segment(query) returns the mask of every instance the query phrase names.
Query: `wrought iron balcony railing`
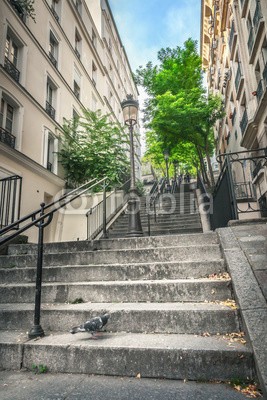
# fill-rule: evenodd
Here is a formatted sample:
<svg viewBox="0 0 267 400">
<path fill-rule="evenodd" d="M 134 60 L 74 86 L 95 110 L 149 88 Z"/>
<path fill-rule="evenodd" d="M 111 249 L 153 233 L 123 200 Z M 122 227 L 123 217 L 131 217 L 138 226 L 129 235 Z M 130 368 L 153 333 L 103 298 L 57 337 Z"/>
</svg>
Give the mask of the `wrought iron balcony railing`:
<svg viewBox="0 0 267 400">
<path fill-rule="evenodd" d="M 20 74 L 20 72 L 10 60 L 6 57 L 5 56 L 4 67 L 5 69 L 12 78 L 17 82 L 19 82 Z"/>
<path fill-rule="evenodd" d="M 240 126 L 241 130 L 243 136 L 244 134 L 244 133 L 247 127 L 248 123 L 248 119 L 247 110 L 245 108 L 240 124 Z"/>
<path fill-rule="evenodd" d="M 258 84 L 257 90 L 256 94 L 258 103 L 259 103 L 263 95 L 263 86 L 262 81 L 264 80 L 260 80 Z"/>
<path fill-rule="evenodd" d="M 16 137 L 6 130 L 4 128 L 0 127 L 0 141 L 5 144 L 12 148 L 15 148 L 15 143 Z"/>
<path fill-rule="evenodd" d="M 267 86 L 267 64 L 266 62 L 265 67 L 263 71 L 263 73 L 264 85 Z"/>
<path fill-rule="evenodd" d="M 48 161 L 47 164 L 47 171 L 48 169 L 51 173 L 52 171 L 53 164 L 52 163 Z"/>
<path fill-rule="evenodd" d="M 57 60 L 56 59 L 50 51 L 49 53 L 49 57 L 52 63 L 56 68 L 57 66 Z"/>
<path fill-rule="evenodd" d="M 235 86 L 237 92 L 240 84 L 240 83 L 242 75 L 240 64 L 238 64 L 238 67 L 236 73 L 235 82 Z"/>
<path fill-rule="evenodd" d="M 249 54 L 251 54 L 254 44 L 254 30 L 252 26 L 250 29 L 249 38 L 247 43 L 249 52 Z"/>
<path fill-rule="evenodd" d="M 50 116 L 51 117 L 54 119 L 55 119 L 55 110 L 52 106 L 47 100 L 46 103 L 46 111 Z"/>
<path fill-rule="evenodd" d="M 58 23 L 59 21 L 59 17 L 54 7 L 52 6 L 51 5 L 51 10 L 53 15 L 55 18 Z"/>
<path fill-rule="evenodd" d="M 232 125 L 234 126 L 235 125 L 236 113 L 236 108 L 235 108 L 232 115 Z"/>
<path fill-rule="evenodd" d="M 260 21 L 263 17 L 261 9 L 260 1 L 256 1 L 256 7 L 253 19 L 253 23 L 255 32 L 257 32 L 257 31 L 259 24 Z"/>
</svg>

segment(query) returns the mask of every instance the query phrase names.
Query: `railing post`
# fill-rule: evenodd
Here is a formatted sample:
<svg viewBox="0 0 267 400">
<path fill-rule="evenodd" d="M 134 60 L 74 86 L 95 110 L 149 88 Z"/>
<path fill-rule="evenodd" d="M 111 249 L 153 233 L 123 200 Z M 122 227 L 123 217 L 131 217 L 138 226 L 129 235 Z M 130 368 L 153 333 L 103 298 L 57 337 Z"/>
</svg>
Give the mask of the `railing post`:
<svg viewBox="0 0 267 400">
<path fill-rule="evenodd" d="M 34 320 L 34 324 L 29 333 L 28 336 L 31 339 L 44 336 L 45 334 L 40 324 L 41 297 L 42 281 L 43 254 L 43 233 L 44 227 L 50 223 L 53 217 L 53 214 L 50 214 L 46 223 L 43 219 L 35 225 L 39 228 L 38 237 L 38 241 L 37 264 L 36 278 L 35 299 L 35 305 Z M 40 204 L 41 207 L 40 216 L 44 215 L 45 202 Z"/>
<path fill-rule="evenodd" d="M 106 181 L 104 181 L 103 188 L 103 233 L 102 237 L 105 238 L 109 237 L 108 236 L 106 226 Z"/>
</svg>

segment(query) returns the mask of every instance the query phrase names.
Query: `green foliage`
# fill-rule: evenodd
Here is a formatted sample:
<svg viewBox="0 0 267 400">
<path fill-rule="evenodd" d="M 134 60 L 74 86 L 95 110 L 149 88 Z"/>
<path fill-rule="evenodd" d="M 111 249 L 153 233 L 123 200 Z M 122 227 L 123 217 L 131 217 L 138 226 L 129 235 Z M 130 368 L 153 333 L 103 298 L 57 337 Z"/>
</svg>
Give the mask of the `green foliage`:
<svg viewBox="0 0 267 400">
<path fill-rule="evenodd" d="M 76 298 L 75 300 L 70 303 L 72 304 L 80 304 L 86 302 L 81 298 Z"/>
<path fill-rule="evenodd" d="M 46 372 L 48 372 L 48 368 L 47 366 L 42 364 L 36 365 L 37 364 L 32 364 L 31 370 L 36 374 L 48 373 Z"/>
<path fill-rule="evenodd" d="M 23 14 L 31 18 L 36 22 L 35 18 L 36 14 L 35 13 L 34 4 L 35 0 L 12 0 L 11 3 L 14 7 L 18 9 L 19 11 L 22 10 Z"/>
<path fill-rule="evenodd" d="M 136 82 L 145 88 L 149 96 L 145 104 L 145 116 L 144 120 L 146 127 L 153 131 L 153 138 L 152 143 L 148 133 L 147 140 L 148 152 L 156 164 L 162 162 L 159 152 L 166 148 L 174 154 L 178 145 L 180 157 L 184 157 L 184 152 L 188 152 L 191 158 L 194 153 L 191 165 L 195 168 L 199 163 L 203 165 L 203 157 L 207 158 L 209 167 L 211 167 L 209 158 L 214 150 L 213 126 L 217 120 L 223 117 L 224 113 L 222 101 L 220 97 L 206 94 L 202 84 L 201 60 L 197 52 L 197 42 L 189 38 L 184 44 L 183 48 L 177 47 L 173 49 L 161 49 L 158 53 L 159 66 L 154 66 L 150 61 L 145 68 L 139 67 L 136 73 Z M 189 145 L 181 147 L 181 143 Z"/>
<path fill-rule="evenodd" d="M 90 179 L 95 178 L 99 180 L 106 176 L 109 178 L 109 184 L 114 185 L 122 182 L 127 174 L 129 169 L 129 163 L 126 152 L 128 142 L 127 136 L 119 125 L 108 121 L 109 115 L 101 115 L 100 111 L 94 112 L 87 109 L 83 109 L 83 115 L 75 118 L 74 120 L 66 121 L 63 126 L 63 139 L 61 142 L 61 148 L 59 152 L 60 160 L 66 171 L 66 178 L 70 186 L 76 186 L 84 183 Z"/>
</svg>

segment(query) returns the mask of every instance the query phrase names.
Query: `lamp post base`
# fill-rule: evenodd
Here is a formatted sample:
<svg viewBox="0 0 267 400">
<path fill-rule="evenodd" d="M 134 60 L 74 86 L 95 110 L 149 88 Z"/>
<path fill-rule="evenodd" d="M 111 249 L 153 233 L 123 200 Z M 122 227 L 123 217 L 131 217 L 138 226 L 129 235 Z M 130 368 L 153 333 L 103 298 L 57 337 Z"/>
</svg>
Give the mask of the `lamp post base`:
<svg viewBox="0 0 267 400">
<path fill-rule="evenodd" d="M 143 232 L 141 223 L 140 210 L 140 200 L 137 194 L 135 189 L 131 189 L 129 194 L 128 207 L 128 215 L 129 213 L 128 222 L 128 229 L 127 236 L 129 237 L 142 236 Z"/>
<path fill-rule="evenodd" d="M 42 325 L 34 325 L 31 329 L 29 333 L 28 334 L 29 339 L 33 339 L 38 337 L 42 337 L 46 335 L 45 334 L 41 326 Z"/>
</svg>

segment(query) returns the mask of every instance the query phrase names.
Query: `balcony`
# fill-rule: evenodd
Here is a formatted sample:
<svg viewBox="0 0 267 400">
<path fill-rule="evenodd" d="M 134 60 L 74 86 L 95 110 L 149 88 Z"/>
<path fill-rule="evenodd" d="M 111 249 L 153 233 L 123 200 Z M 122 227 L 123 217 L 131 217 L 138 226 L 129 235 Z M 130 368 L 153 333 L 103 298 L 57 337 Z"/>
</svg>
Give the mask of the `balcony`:
<svg viewBox="0 0 267 400">
<path fill-rule="evenodd" d="M 253 63 L 262 39 L 262 34 L 264 30 L 264 21 L 262 13 L 261 6 L 259 1 L 256 1 L 256 7 L 255 12 L 253 18 L 253 28 L 254 32 L 253 33 L 253 40 L 251 37 L 251 43 L 249 43 L 249 52 L 250 58 L 249 63 Z"/>
<path fill-rule="evenodd" d="M 79 60 L 81 56 L 80 57 L 80 53 L 76 47 L 75 49 L 75 53 L 78 58 Z"/>
<path fill-rule="evenodd" d="M 240 127 L 242 134 L 243 136 L 247 128 L 248 124 L 248 119 L 247 110 L 245 109 L 240 123 Z"/>
<path fill-rule="evenodd" d="M 247 44 L 250 57 L 251 55 L 254 44 L 254 30 L 252 26 L 250 29 L 248 41 Z"/>
<path fill-rule="evenodd" d="M 236 74 L 235 80 L 236 96 L 237 100 L 239 99 L 244 85 L 244 78 L 241 69 L 240 63 L 239 62 Z"/>
<path fill-rule="evenodd" d="M 57 22 L 59 22 L 59 17 L 54 7 L 52 6 L 51 5 L 51 10 L 53 15 Z"/>
<path fill-rule="evenodd" d="M 258 103 L 260 103 L 261 100 L 263 95 L 263 80 L 260 80 L 258 84 L 257 91 L 256 90 L 256 95 Z"/>
<path fill-rule="evenodd" d="M 6 57 L 5 56 L 4 67 L 4 68 L 13 79 L 17 82 L 19 82 L 20 74 L 20 72 L 10 60 Z"/>
<path fill-rule="evenodd" d="M 266 88 L 267 84 L 267 64 L 266 62 L 265 67 L 263 71 L 263 75 L 264 85 Z"/>
<path fill-rule="evenodd" d="M 240 0 L 241 16 L 242 18 L 245 17 L 248 7 L 249 0 Z"/>
<path fill-rule="evenodd" d="M 24 9 L 24 7 L 20 4 L 18 0 L 9 0 L 9 2 L 16 13 L 23 22 L 27 21 L 26 20 L 26 15 Z"/>
<path fill-rule="evenodd" d="M 51 52 L 49 52 L 49 56 L 50 60 L 55 67 L 57 68 L 57 60 L 56 59 Z"/>
<path fill-rule="evenodd" d="M 54 119 L 55 119 L 55 110 L 52 106 L 47 100 L 46 102 L 46 111 L 49 116 Z"/>
<path fill-rule="evenodd" d="M 4 143 L 5 144 L 14 149 L 15 147 L 15 143 L 16 137 L 4 129 L 5 128 L 0 127 L 0 142 Z"/>
<path fill-rule="evenodd" d="M 235 108 L 232 115 L 232 126 L 236 125 L 235 124 L 236 116 L 236 108 Z"/>
<path fill-rule="evenodd" d="M 237 39 L 237 33 L 235 32 L 235 28 L 234 21 L 232 21 L 231 29 L 229 39 L 230 58 L 232 60 L 233 58 L 236 45 Z"/>
</svg>

